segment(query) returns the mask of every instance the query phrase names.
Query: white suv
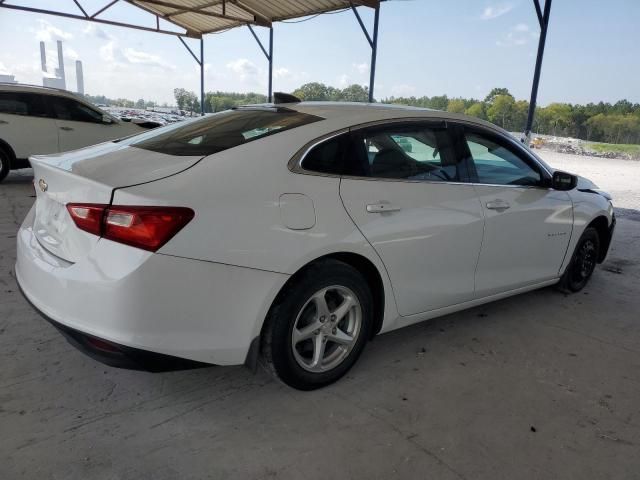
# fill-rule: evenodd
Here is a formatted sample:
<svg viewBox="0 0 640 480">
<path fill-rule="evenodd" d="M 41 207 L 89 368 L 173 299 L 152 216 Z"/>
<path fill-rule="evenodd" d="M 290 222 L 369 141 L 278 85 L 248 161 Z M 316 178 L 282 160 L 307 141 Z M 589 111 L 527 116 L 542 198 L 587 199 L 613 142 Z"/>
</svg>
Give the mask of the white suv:
<svg viewBox="0 0 640 480">
<path fill-rule="evenodd" d="M 147 127 L 158 126 L 154 124 L 140 124 L 122 121 L 106 113 L 79 96 L 67 91 L 35 86 L 0 83 L 0 182 L 6 177 L 11 169 L 29 168 L 28 157 L 32 155 L 57 153 L 76 149 L 144 131 Z"/>
</svg>

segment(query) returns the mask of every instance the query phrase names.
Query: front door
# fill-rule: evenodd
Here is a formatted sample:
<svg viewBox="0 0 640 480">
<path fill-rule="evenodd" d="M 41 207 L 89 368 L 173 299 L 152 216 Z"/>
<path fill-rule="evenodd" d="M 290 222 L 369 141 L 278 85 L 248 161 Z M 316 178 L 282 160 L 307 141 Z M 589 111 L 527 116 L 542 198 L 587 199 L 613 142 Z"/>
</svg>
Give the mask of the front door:
<svg viewBox="0 0 640 480">
<path fill-rule="evenodd" d="M 474 186 L 482 206 L 485 218 L 484 236 L 476 274 L 476 297 L 482 297 L 556 278 L 566 253 L 572 231 L 573 215 L 572 203 L 567 192 L 552 190 L 544 185 L 545 173 L 543 167 L 533 160 L 522 148 L 488 132 L 476 129 L 464 128 L 464 147 L 472 160 L 471 168 Z"/>
<path fill-rule="evenodd" d="M 351 173 L 342 177 L 339 193 L 350 216 L 381 258 L 390 276 L 400 314 L 406 316 L 472 300 L 474 293 L 474 273 L 482 241 L 483 223 L 482 210 L 472 185 L 464 183 L 466 174 L 460 166 L 444 125 L 417 124 L 394 124 L 357 131 L 352 134 L 352 150 L 349 154 Z"/>
</svg>

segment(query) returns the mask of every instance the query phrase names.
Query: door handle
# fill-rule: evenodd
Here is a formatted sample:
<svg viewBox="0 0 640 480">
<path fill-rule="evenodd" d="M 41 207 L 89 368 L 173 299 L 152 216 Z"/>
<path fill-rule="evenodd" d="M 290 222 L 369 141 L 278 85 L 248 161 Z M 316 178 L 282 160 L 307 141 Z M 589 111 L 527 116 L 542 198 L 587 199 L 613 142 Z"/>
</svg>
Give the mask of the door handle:
<svg viewBox="0 0 640 480">
<path fill-rule="evenodd" d="M 61 130 L 67 131 L 71 131 L 75 130 L 71 127 L 65 126 L 60 127 Z"/>
<path fill-rule="evenodd" d="M 9 124 L 9 122 L 4 120 L 1 120 L 0 118 L 0 124 Z"/>
<path fill-rule="evenodd" d="M 371 213 L 375 213 L 396 212 L 402 209 L 399 207 L 395 206 L 388 202 L 379 202 L 374 204 L 368 204 L 366 207 L 367 212 Z"/>
<path fill-rule="evenodd" d="M 510 208 L 510 204 L 507 202 L 503 200 L 499 199 L 491 201 L 490 201 L 486 203 L 486 207 L 487 209 L 498 210 L 505 210 L 509 208 Z"/>
</svg>

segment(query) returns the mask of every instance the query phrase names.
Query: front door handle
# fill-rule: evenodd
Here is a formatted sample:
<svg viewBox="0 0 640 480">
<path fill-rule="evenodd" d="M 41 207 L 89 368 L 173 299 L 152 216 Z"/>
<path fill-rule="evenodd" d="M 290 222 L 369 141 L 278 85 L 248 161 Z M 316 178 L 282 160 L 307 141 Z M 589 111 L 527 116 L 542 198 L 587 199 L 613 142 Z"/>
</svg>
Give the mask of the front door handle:
<svg viewBox="0 0 640 480">
<path fill-rule="evenodd" d="M 60 127 L 61 130 L 67 131 L 71 131 L 75 130 L 71 127 L 65 126 Z"/>
<path fill-rule="evenodd" d="M 4 120 L 1 120 L 0 118 L 0 124 L 9 124 L 9 122 Z"/>
<path fill-rule="evenodd" d="M 505 201 L 500 199 L 495 199 L 497 200 L 490 201 L 486 203 L 486 207 L 487 209 L 496 210 L 505 210 L 511 207 L 509 203 Z"/>
<path fill-rule="evenodd" d="M 368 204 L 366 207 L 367 212 L 371 213 L 375 213 L 396 212 L 402 209 L 401 208 L 392 204 L 388 202 L 379 202 L 374 204 Z"/>
</svg>

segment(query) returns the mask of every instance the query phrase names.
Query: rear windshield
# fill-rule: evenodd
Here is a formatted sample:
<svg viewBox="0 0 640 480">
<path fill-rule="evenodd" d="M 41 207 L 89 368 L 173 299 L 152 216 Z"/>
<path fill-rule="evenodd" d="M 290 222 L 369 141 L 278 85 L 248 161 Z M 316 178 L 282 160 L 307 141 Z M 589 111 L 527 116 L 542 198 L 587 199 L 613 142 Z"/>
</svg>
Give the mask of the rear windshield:
<svg viewBox="0 0 640 480">
<path fill-rule="evenodd" d="M 207 156 L 273 134 L 322 120 L 320 117 L 282 108 L 240 108 L 235 110 L 224 111 L 195 120 L 156 129 L 146 133 L 129 138 L 125 143 L 134 147 L 177 156 Z"/>
</svg>

